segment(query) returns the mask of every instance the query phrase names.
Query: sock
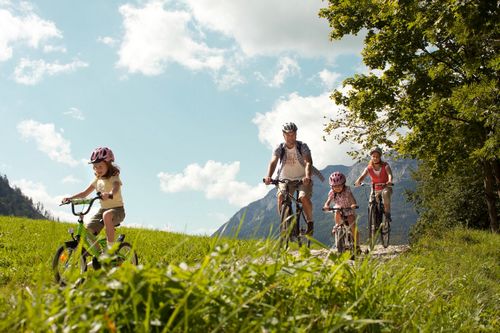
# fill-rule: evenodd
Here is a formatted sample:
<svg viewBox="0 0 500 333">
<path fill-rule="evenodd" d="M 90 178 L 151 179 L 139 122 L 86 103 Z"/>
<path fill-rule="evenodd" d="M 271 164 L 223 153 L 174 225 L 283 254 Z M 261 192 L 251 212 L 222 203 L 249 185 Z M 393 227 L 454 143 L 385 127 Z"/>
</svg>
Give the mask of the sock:
<svg viewBox="0 0 500 333">
<path fill-rule="evenodd" d="M 109 242 L 108 240 L 107 245 L 108 249 L 111 249 L 113 247 L 114 243 L 115 242 Z"/>
</svg>

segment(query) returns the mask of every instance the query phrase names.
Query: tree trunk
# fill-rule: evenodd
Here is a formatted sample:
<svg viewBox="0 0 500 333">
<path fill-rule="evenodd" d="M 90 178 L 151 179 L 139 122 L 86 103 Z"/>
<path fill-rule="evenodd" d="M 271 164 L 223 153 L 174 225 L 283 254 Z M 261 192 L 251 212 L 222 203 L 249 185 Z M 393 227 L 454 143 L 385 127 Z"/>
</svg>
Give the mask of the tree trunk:
<svg viewBox="0 0 500 333">
<path fill-rule="evenodd" d="M 493 170 L 496 183 L 496 189 L 498 198 L 500 201 L 500 160 L 496 159 L 493 161 L 492 162 Z"/>
<path fill-rule="evenodd" d="M 485 161 L 483 165 L 484 167 L 484 182 L 485 194 L 487 203 L 490 226 L 491 231 L 497 233 L 499 232 L 498 220 L 498 216 L 496 206 L 496 201 L 497 195 L 494 188 L 495 183 L 494 170 L 492 163 Z"/>
</svg>

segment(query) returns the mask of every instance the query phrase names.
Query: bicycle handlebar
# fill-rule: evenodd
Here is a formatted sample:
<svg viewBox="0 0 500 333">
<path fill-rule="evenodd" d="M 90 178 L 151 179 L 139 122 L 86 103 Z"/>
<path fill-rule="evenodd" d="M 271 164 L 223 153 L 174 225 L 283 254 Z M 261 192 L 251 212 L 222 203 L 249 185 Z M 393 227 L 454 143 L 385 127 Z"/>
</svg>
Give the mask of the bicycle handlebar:
<svg viewBox="0 0 500 333">
<path fill-rule="evenodd" d="M 278 185 L 280 183 L 295 183 L 298 185 L 302 185 L 303 183 L 303 181 L 302 180 L 298 180 L 282 179 L 271 179 L 270 183 L 274 185 Z M 265 184 L 265 178 L 264 178 L 262 180 Z"/>
<path fill-rule="evenodd" d="M 326 212 L 331 212 L 347 210 L 351 210 L 358 209 L 359 207 L 359 205 L 354 206 L 356 207 L 348 207 L 344 208 L 340 207 L 332 207 L 324 208 L 323 206 L 322 210 Z"/>
<path fill-rule="evenodd" d="M 61 202 L 60 206 L 68 204 L 71 204 L 71 208 L 73 215 L 77 216 L 84 215 L 88 214 L 88 213 L 93 205 L 94 202 L 99 199 L 102 199 L 102 196 L 100 192 L 97 192 L 95 197 L 91 198 L 80 198 L 70 199 L 65 202 Z M 75 206 L 77 206 L 78 205 L 89 205 L 86 209 L 81 212 L 75 212 Z M 112 196 L 109 197 L 112 198 Z"/>
<path fill-rule="evenodd" d="M 385 183 L 360 183 L 359 187 L 360 186 L 369 186 L 373 187 L 378 186 L 382 186 L 386 187 L 387 186 L 391 187 L 394 186 L 394 183 L 389 183 L 391 184 Z"/>
</svg>

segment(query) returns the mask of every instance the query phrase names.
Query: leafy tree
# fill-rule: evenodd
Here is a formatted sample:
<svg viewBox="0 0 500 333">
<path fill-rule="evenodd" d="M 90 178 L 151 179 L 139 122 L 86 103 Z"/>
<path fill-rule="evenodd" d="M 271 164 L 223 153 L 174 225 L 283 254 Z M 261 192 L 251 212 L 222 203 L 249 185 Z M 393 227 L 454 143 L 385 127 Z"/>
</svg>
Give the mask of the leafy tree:
<svg viewBox="0 0 500 333">
<path fill-rule="evenodd" d="M 500 197 L 500 144 L 499 79 L 500 59 L 498 52 L 500 31 L 499 2 L 487 0 L 328 0 L 329 6 L 320 10 L 320 16 L 328 20 L 332 29 L 330 38 L 339 39 L 348 34 L 366 33 L 365 44 L 362 55 L 364 62 L 370 70 L 367 74 L 356 75 L 344 81 L 344 89 L 333 92 L 332 99 L 338 104 L 344 106 L 344 115 L 337 120 L 331 120 L 325 129 L 329 134 L 338 129 L 343 129 L 337 136 L 340 140 L 360 143 L 365 149 L 375 144 L 379 144 L 396 149 L 401 154 L 424 161 L 432 177 L 445 177 L 458 162 L 464 161 L 476 170 L 476 175 L 483 184 L 482 194 L 487 203 L 490 229 L 498 232 L 498 215 L 496 207 Z"/>
<path fill-rule="evenodd" d="M 486 203 L 482 195 L 484 188 L 482 181 L 476 176 L 474 167 L 464 162 L 457 165 L 445 175 L 436 177 L 430 172 L 430 168 L 425 162 L 420 164 L 419 170 L 414 173 L 414 177 L 417 182 L 417 186 L 415 190 L 408 193 L 410 201 L 414 203 L 419 216 L 417 223 L 413 226 L 410 236 L 410 241 L 416 241 L 429 230 L 435 235 L 437 230 L 441 230 L 458 225 L 469 228 L 478 228 L 483 229 L 487 228 L 489 223 Z"/>
</svg>

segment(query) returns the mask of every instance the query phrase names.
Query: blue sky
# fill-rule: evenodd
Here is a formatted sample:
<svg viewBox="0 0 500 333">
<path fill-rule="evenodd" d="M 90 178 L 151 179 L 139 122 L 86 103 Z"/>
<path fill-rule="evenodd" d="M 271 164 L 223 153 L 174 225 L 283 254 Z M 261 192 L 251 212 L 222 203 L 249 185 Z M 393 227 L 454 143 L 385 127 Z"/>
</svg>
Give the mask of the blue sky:
<svg viewBox="0 0 500 333">
<path fill-rule="evenodd" d="M 263 196 L 270 188 L 261 184 L 273 147 L 281 141 L 280 125 L 287 121 L 295 121 L 299 127 L 298 138 L 309 144 L 316 167 L 322 168 L 330 164 L 352 164 L 345 147 L 341 147 L 331 136 L 322 141 L 325 118 L 336 118 L 338 109 L 329 98 L 329 93 L 346 77 L 366 70 L 361 61 L 362 36 L 353 36 L 340 41 L 330 42 L 328 23 L 316 15 L 325 2 L 318 0 L 270 0 L 86 1 L 0 1 L 0 174 L 5 174 L 12 183 L 63 220 L 74 221 L 65 207 L 58 207 L 61 198 L 81 191 L 92 181 L 93 173 L 87 161 L 94 147 L 107 146 L 114 151 L 124 185 L 122 189 L 127 213 L 126 225 L 194 234 L 210 234 L 243 206 Z"/>
</svg>

